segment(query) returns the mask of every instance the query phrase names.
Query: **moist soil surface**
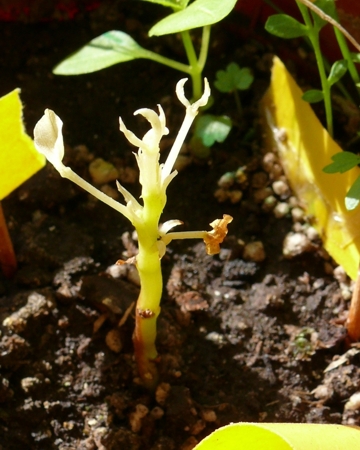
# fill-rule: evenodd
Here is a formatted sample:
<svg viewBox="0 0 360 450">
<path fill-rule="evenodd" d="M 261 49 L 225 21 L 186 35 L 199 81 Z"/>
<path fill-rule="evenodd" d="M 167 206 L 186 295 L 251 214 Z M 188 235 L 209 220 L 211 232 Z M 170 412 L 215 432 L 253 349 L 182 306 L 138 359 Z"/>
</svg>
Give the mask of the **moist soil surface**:
<svg viewBox="0 0 360 450">
<path fill-rule="evenodd" d="M 210 229 L 209 223 L 227 213 L 234 217 L 219 255 L 207 256 L 202 241 L 173 241 L 163 258 L 164 288 L 161 314 L 158 320 L 159 384 L 154 393 L 146 390 L 138 378 L 131 337 L 134 324 L 132 305 L 139 291 L 133 266 L 114 266 L 115 261 L 136 255 L 136 241 L 130 224 L 121 216 L 57 174 L 49 164 L 2 202 L 20 267 L 11 281 L 0 274 L 0 450 L 78 449 L 189 450 L 217 427 L 237 421 L 331 423 L 360 425 L 360 409 L 349 408 L 348 400 L 360 387 L 360 348 L 347 345 L 344 325 L 352 286 L 328 255 L 288 188 L 275 154 L 263 148 L 258 116 L 258 103 L 269 82 L 271 60 L 274 53 L 290 54 L 299 42 L 274 40 L 260 29 L 252 29 L 235 12 L 214 28 L 206 74 L 212 84 L 216 72 L 232 61 L 251 68 L 256 78 L 249 91 L 240 92 L 244 111 L 239 119 L 234 98 L 213 90 L 214 104 L 209 112 L 231 116 L 236 124 L 224 144 L 215 144 L 206 160 L 184 154 L 184 161 L 192 163 L 181 170 L 168 189 L 168 200 L 162 220 L 182 219 L 184 230 Z M 89 165 L 95 158 L 101 158 L 117 167 L 119 180 L 135 195 L 139 194 L 134 150 L 117 129 L 120 114 L 128 127 L 140 136 L 149 128 L 146 122 L 132 115 L 138 108 L 163 105 L 171 134 L 163 141 L 163 155 L 168 151 L 185 112 L 173 93 L 181 74 L 152 62 L 139 59 L 92 74 L 75 77 L 54 76 L 51 71 L 58 62 L 94 37 L 110 29 L 123 29 L 145 47 L 184 61 L 181 43 L 176 36 L 149 39 L 146 32 L 163 13 L 162 7 L 134 2 L 104 2 L 94 11 L 81 13 L 72 21 L 15 22 L 1 24 L 1 96 L 20 86 L 27 131 L 30 135 L 45 108 L 51 108 L 64 120 L 65 163 L 90 182 Z M 312 83 L 301 74 L 316 72 L 309 57 L 297 68 L 296 59 L 287 62 L 300 83 Z M 227 181 L 231 171 L 237 171 L 237 182 L 229 188 Z M 114 180 L 100 187 L 116 196 Z M 279 212 L 272 210 L 276 202 L 289 205 Z M 301 243 L 291 247 L 290 236 L 297 236 Z M 274 192 L 273 181 L 282 181 Z M 284 240 L 288 258 L 284 257 Z"/>
</svg>

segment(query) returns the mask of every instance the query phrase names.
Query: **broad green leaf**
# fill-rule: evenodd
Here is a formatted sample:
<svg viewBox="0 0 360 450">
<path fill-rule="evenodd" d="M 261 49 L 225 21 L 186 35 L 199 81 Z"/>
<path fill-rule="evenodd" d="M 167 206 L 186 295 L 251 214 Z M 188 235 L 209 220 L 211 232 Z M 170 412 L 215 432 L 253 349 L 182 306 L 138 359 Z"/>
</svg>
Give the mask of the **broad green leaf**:
<svg viewBox="0 0 360 450">
<path fill-rule="evenodd" d="M 158 36 L 176 33 L 213 24 L 220 21 L 229 14 L 236 4 L 237 0 L 196 0 L 182 10 L 174 13 L 161 20 L 150 29 L 149 36 Z"/>
<path fill-rule="evenodd" d="M 345 151 L 334 154 L 331 158 L 333 161 L 332 163 L 324 167 L 323 170 L 326 173 L 332 174 L 333 173 L 343 173 L 351 169 L 356 166 L 360 163 L 360 157 L 353 153 Z"/>
<path fill-rule="evenodd" d="M 220 70 L 215 73 L 217 78 L 214 83 L 215 86 L 220 92 L 227 93 L 234 91 L 235 89 L 242 90 L 248 89 L 252 82 L 254 78 L 249 68 L 240 68 L 238 64 L 234 63 L 230 63 L 225 70 Z"/>
<path fill-rule="evenodd" d="M 303 100 L 309 103 L 316 103 L 322 101 L 324 97 L 323 94 L 323 92 L 321 90 L 313 89 L 305 92 L 302 97 Z"/>
<path fill-rule="evenodd" d="M 356 208 L 358 205 L 360 201 L 360 175 L 353 184 L 347 193 L 345 199 L 345 205 L 347 210 L 350 211 Z"/>
<path fill-rule="evenodd" d="M 22 106 L 19 95 L 20 89 L 15 90 L 0 98 L 0 140 L 1 144 L 0 157 L 0 200 L 4 198 L 44 166 L 46 161 L 44 156 L 38 153 L 31 138 L 25 132 L 22 120 Z"/>
<path fill-rule="evenodd" d="M 54 68 L 53 73 L 59 75 L 76 75 L 94 72 L 119 63 L 128 61 L 139 58 L 147 57 L 148 51 L 142 47 L 126 33 L 116 30 L 112 30 L 101 35 L 95 38 L 83 47 L 60 63 Z"/>
<path fill-rule="evenodd" d="M 147 2 L 159 4 L 163 6 L 170 7 L 174 9 L 175 10 L 180 10 L 185 8 L 189 2 L 189 0 L 141 0 Z"/>
<path fill-rule="evenodd" d="M 300 37 L 308 34 L 308 28 L 289 15 L 283 14 L 277 14 L 269 17 L 265 25 L 265 29 L 270 33 L 276 36 L 287 39 Z"/>
<path fill-rule="evenodd" d="M 195 130 L 194 135 L 202 140 L 203 144 L 207 147 L 211 147 L 215 142 L 223 142 L 228 135 L 232 127 L 232 122 L 230 118 L 226 116 L 216 116 L 208 114 L 200 116 L 197 120 L 195 126 Z"/>
<path fill-rule="evenodd" d="M 339 60 L 334 63 L 331 68 L 330 73 L 328 77 L 328 81 L 331 87 L 334 84 L 346 73 L 347 69 L 347 61 L 345 60 Z"/>
</svg>

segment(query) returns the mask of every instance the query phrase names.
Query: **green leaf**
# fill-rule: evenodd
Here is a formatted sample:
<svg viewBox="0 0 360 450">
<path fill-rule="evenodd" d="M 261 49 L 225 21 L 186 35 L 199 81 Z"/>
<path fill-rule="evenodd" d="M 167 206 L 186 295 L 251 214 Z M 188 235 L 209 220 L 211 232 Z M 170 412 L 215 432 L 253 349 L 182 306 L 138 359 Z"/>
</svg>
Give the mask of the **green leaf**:
<svg viewBox="0 0 360 450">
<path fill-rule="evenodd" d="M 312 89 L 305 92 L 302 97 L 303 100 L 308 102 L 311 103 L 316 103 L 322 101 L 324 97 L 322 90 Z"/>
<path fill-rule="evenodd" d="M 360 157 L 352 152 L 343 151 L 335 154 L 332 157 L 333 162 L 323 168 L 323 172 L 330 174 L 337 173 L 343 173 L 351 169 L 360 163 Z"/>
<path fill-rule="evenodd" d="M 138 58 L 145 58 L 149 52 L 139 45 L 127 34 L 121 31 L 113 30 L 101 35 L 95 38 L 76 52 L 64 60 L 54 68 L 53 73 L 59 75 L 76 75 L 94 72 L 113 65 Z"/>
<path fill-rule="evenodd" d="M 217 116 L 206 114 L 207 115 L 202 115 L 196 120 L 195 129 L 194 135 L 202 140 L 203 144 L 207 147 L 211 147 L 215 142 L 223 142 L 228 135 L 232 127 L 232 122 L 230 118 L 226 116 Z"/>
<path fill-rule="evenodd" d="M 226 93 L 232 92 L 236 89 L 240 90 L 244 90 L 248 89 L 252 82 L 254 78 L 249 68 L 240 68 L 238 64 L 234 63 L 230 63 L 226 68 L 226 70 L 220 70 L 215 73 L 217 78 L 214 82 L 215 87 L 221 92 Z"/>
<path fill-rule="evenodd" d="M 158 36 L 176 33 L 213 24 L 220 21 L 229 14 L 236 4 L 237 0 L 196 0 L 183 10 L 173 13 L 160 21 L 151 28 L 149 32 L 149 36 Z"/>
<path fill-rule="evenodd" d="M 180 10 L 185 8 L 189 2 L 189 0 L 142 0 L 147 2 L 159 4 L 166 7 L 170 7 L 174 9 L 175 10 Z"/>
<path fill-rule="evenodd" d="M 351 210 L 355 209 L 358 205 L 360 201 L 360 175 L 353 184 L 349 190 L 346 195 L 345 202 L 346 209 L 350 211 Z"/>
<path fill-rule="evenodd" d="M 287 39 L 300 37 L 308 34 L 308 28 L 302 24 L 292 17 L 285 14 L 277 14 L 269 17 L 265 25 L 265 29 L 270 33 L 276 36 Z"/>
<path fill-rule="evenodd" d="M 345 60 L 339 60 L 334 63 L 331 68 L 330 73 L 328 77 L 328 81 L 331 87 L 334 84 L 346 73 L 347 69 L 347 61 Z"/>
<path fill-rule="evenodd" d="M 335 4 L 334 0 L 317 0 L 314 4 L 326 14 L 335 19 L 336 19 L 336 13 Z M 320 17 L 319 15 L 314 12 L 315 11 L 310 10 L 316 29 L 319 30 L 325 26 L 328 22 Z"/>
</svg>

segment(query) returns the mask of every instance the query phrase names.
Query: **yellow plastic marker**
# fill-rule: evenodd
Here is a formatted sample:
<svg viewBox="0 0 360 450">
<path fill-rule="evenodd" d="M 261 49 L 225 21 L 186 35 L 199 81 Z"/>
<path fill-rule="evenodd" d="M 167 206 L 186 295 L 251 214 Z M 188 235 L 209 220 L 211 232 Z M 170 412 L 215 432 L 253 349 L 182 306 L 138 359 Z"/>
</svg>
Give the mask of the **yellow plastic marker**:
<svg viewBox="0 0 360 450">
<path fill-rule="evenodd" d="M 261 103 L 261 107 L 268 127 L 271 131 L 267 135 L 269 150 L 275 145 L 277 149 L 286 175 L 292 188 L 305 208 L 307 215 L 314 217 L 314 226 L 320 234 L 326 249 L 336 262 L 341 265 L 352 279 L 356 279 L 359 265 L 360 233 L 360 207 L 348 212 L 345 207 L 345 196 L 350 187 L 360 174 L 360 168 L 356 167 L 343 174 L 326 174 L 321 170 L 327 165 L 331 163 L 331 157 L 342 150 L 333 140 L 317 118 L 309 104 L 301 99 L 303 93 L 280 60 L 275 56 L 273 63 L 271 84 Z"/>
<path fill-rule="evenodd" d="M 193 450 L 347 450 L 360 448 L 360 428 L 340 425 L 306 424 L 278 423 L 239 423 L 228 425 L 217 430 L 198 444 Z"/>
<path fill-rule="evenodd" d="M 19 96 L 20 89 L 15 89 L 14 91 L 0 98 L 0 201 L 4 198 L 45 165 L 46 160 L 44 156 L 38 153 L 34 146 L 32 139 L 25 133 L 22 118 L 22 105 Z"/>
<path fill-rule="evenodd" d="M 22 105 L 19 96 L 20 89 L 15 89 L 14 91 L 0 98 L 0 201 L 4 198 L 41 168 L 45 165 L 46 160 L 44 156 L 38 153 L 30 137 L 25 133 L 22 118 Z M 11 277 L 14 273 L 16 269 L 16 260 L 11 240 L 8 231 L 0 203 L 0 266 L 6 277 Z"/>
</svg>

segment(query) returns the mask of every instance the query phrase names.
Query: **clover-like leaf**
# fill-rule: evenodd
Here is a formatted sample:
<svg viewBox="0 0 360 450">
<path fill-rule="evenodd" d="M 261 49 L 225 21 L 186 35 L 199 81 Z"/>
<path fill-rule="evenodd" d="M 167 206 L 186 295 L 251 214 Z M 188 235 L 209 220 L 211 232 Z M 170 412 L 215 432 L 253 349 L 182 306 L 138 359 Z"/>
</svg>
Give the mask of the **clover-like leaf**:
<svg viewBox="0 0 360 450">
<path fill-rule="evenodd" d="M 248 89 L 252 82 L 254 78 L 249 68 L 240 68 L 238 64 L 231 62 L 226 68 L 226 70 L 220 70 L 216 72 L 216 79 L 214 83 L 215 87 L 221 92 L 226 93 L 232 92 L 236 89 L 240 90 L 244 90 Z"/>
<path fill-rule="evenodd" d="M 347 171 L 360 164 L 360 157 L 352 152 L 342 151 L 332 156 L 332 163 L 328 165 L 323 168 L 323 172 L 330 174 L 337 173 L 343 173 Z"/>
<path fill-rule="evenodd" d="M 210 147 L 216 142 L 223 142 L 228 135 L 232 127 L 232 122 L 230 118 L 226 116 L 218 116 L 207 114 L 199 117 L 196 122 L 194 136 L 200 138 L 202 142 L 206 147 Z"/>
</svg>

